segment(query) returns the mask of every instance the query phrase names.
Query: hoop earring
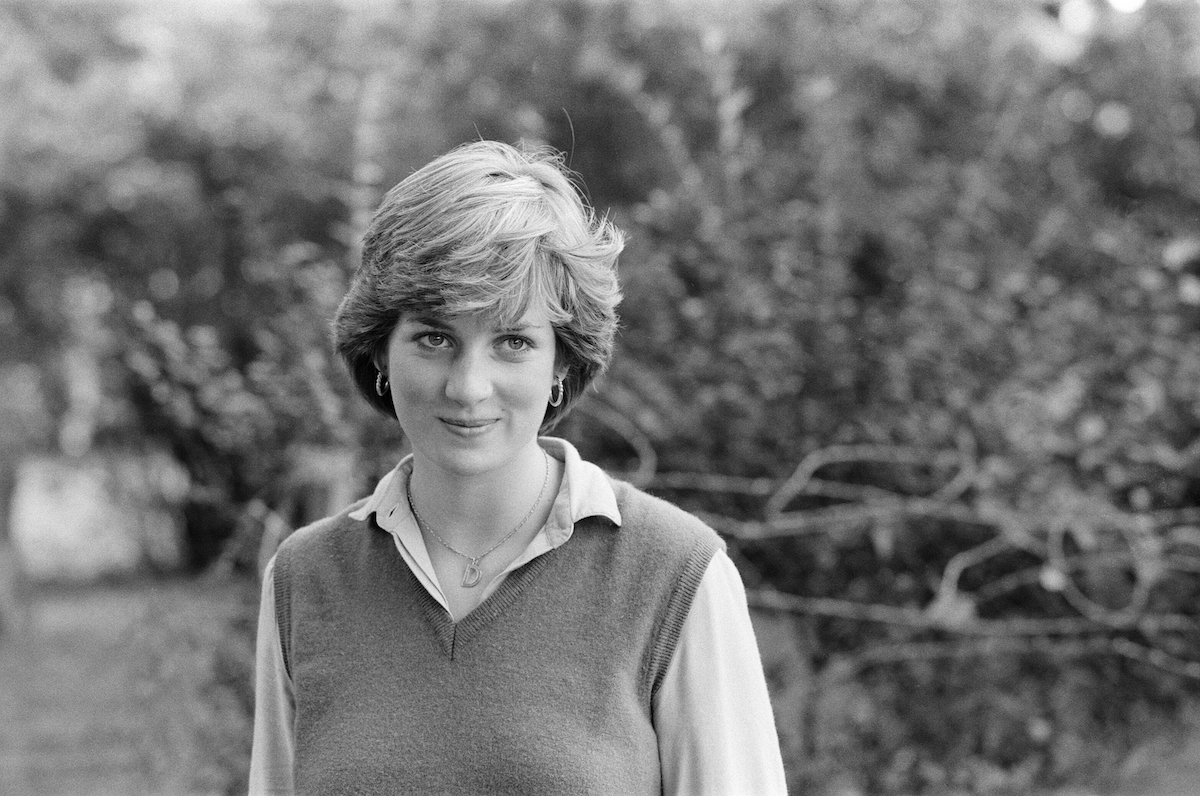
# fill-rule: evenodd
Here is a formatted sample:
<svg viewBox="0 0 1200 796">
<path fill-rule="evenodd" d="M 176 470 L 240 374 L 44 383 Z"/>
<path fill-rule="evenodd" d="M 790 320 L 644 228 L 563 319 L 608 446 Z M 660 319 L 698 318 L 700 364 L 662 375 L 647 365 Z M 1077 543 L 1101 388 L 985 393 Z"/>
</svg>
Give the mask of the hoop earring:
<svg viewBox="0 0 1200 796">
<path fill-rule="evenodd" d="M 551 394 L 549 402 L 549 406 L 556 407 L 560 406 L 563 402 L 565 391 L 562 379 L 556 377 L 551 389 Z"/>
<path fill-rule="evenodd" d="M 384 397 L 388 391 L 390 387 L 387 379 L 381 371 L 378 371 L 375 383 L 375 391 L 379 397 Z"/>
</svg>

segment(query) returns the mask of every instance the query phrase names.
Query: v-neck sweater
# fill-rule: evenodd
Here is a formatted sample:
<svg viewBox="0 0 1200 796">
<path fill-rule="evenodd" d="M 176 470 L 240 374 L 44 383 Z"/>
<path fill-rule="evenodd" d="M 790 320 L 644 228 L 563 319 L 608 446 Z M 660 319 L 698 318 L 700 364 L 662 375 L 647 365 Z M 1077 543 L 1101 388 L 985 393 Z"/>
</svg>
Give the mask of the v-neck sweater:
<svg viewBox="0 0 1200 796">
<path fill-rule="evenodd" d="M 294 534 L 278 550 L 275 568 L 276 609 L 285 663 L 295 684 L 296 785 L 298 794 L 376 793 L 658 794 L 662 789 L 650 702 L 671 660 L 678 635 L 706 567 L 723 542 L 699 520 L 622 482 L 612 484 L 623 521 L 619 529 L 598 516 L 578 521 L 570 541 L 511 572 L 486 601 L 456 623 L 395 554 L 392 538 L 371 519 L 354 520 L 350 510 Z"/>
</svg>

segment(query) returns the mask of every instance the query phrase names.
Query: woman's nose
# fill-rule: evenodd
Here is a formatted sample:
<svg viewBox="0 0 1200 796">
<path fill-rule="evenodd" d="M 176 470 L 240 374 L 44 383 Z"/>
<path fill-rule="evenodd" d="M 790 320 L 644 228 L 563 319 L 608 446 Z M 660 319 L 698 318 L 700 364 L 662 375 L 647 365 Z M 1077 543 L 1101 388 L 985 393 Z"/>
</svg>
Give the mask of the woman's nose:
<svg viewBox="0 0 1200 796">
<path fill-rule="evenodd" d="M 472 405 L 490 396 L 492 392 L 492 382 L 486 357 L 468 350 L 461 353 L 454 361 L 449 372 L 445 389 L 447 397 L 456 402 L 465 405 Z"/>
</svg>

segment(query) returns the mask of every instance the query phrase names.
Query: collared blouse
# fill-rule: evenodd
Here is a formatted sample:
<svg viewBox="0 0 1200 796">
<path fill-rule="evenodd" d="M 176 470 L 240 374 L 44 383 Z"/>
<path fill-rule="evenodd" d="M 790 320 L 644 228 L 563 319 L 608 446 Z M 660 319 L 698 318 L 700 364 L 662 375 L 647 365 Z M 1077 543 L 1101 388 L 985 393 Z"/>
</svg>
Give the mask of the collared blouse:
<svg viewBox="0 0 1200 796">
<path fill-rule="evenodd" d="M 679 637 L 676 651 L 652 705 L 665 796 L 773 796 L 787 793 L 778 740 L 759 653 L 750 620 L 744 587 L 736 567 L 723 551 L 718 551 L 707 567 Z M 286 670 L 275 615 L 272 559 L 264 572 L 256 652 L 256 703 L 249 789 L 250 796 L 288 796 L 293 793 L 294 687 Z M 480 600 L 490 595 L 510 572 L 570 540 L 576 520 L 601 515 L 619 526 L 622 520 L 611 484 L 601 469 L 581 459 L 575 448 L 564 440 L 547 437 L 538 440 L 546 451 L 564 464 L 564 476 L 547 522 L 522 553 L 486 586 Z M 379 526 L 392 535 L 398 553 L 424 588 L 450 614 L 422 535 L 406 501 L 406 486 L 413 467 L 410 456 L 381 479 L 369 500 L 350 517 L 366 521 L 373 513 Z"/>
</svg>

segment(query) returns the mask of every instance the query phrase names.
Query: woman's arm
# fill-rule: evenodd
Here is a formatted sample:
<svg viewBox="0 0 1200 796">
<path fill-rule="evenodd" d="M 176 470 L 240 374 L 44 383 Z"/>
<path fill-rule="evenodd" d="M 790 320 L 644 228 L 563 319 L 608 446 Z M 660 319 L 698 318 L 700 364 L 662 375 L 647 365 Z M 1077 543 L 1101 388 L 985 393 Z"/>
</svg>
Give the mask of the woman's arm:
<svg viewBox="0 0 1200 796">
<path fill-rule="evenodd" d="M 681 632 L 673 660 L 653 701 L 654 720 L 658 738 L 665 796 L 773 796 L 786 794 L 786 784 L 774 719 L 741 577 L 725 552 L 717 552 L 705 572 Z"/>
<path fill-rule="evenodd" d="M 293 769 L 294 748 L 293 744 L 294 704 L 291 680 L 285 668 L 276 619 L 274 592 L 274 557 L 264 570 L 257 635 L 256 658 L 256 681 L 254 727 L 251 757 L 249 791 L 250 796 L 291 796 L 294 792 Z"/>
</svg>

